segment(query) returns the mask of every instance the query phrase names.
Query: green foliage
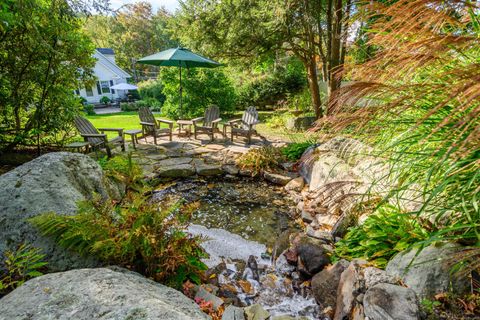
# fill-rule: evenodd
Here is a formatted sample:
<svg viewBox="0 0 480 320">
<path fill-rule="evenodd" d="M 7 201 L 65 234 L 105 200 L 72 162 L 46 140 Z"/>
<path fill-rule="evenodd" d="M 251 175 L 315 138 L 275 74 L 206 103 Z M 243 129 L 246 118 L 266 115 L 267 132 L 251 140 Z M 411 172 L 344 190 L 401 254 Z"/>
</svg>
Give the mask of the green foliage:
<svg viewBox="0 0 480 320">
<path fill-rule="evenodd" d="M 212 69 L 200 68 L 192 68 L 182 71 L 183 98 L 182 107 L 183 117 L 189 118 L 197 116 L 203 115 L 205 109 L 210 105 L 217 105 L 220 109 L 221 113 L 230 113 L 234 111 L 236 98 L 235 91 L 231 82 L 226 76 L 221 68 Z M 162 114 L 170 118 L 179 119 L 180 94 L 179 96 L 179 72 L 178 68 L 162 68 L 161 73 L 161 81 L 164 86 L 163 92 L 167 98 L 162 109 Z"/>
<path fill-rule="evenodd" d="M 169 31 L 166 27 L 167 22 L 170 18 L 170 14 L 162 8 L 154 12 L 151 4 L 145 1 L 141 1 L 131 4 L 127 4 L 115 12 L 115 15 L 91 15 L 86 18 L 84 28 L 86 32 L 94 42 L 97 47 L 107 48 L 111 48 L 115 51 L 117 64 L 123 69 L 133 75 L 134 73 L 132 59 L 136 59 L 178 45 L 170 36 Z M 155 72 L 156 68 L 152 67 L 135 64 L 136 74 L 142 77 L 143 72 Z"/>
<path fill-rule="evenodd" d="M 156 100 L 154 107 L 159 109 L 164 103 L 166 98 L 163 92 L 163 86 L 161 82 L 157 80 L 148 80 L 137 83 L 139 95 L 140 95 L 141 99 L 150 101 L 152 103 Z"/>
<path fill-rule="evenodd" d="M 46 1 L 40 0 L 30 0 L 20 1 L 8 0 L 2 2 L 2 19 L 0 34 L 0 149 L 11 149 L 20 144 L 35 144 L 38 137 L 41 143 L 58 143 L 72 128 L 71 124 L 74 116 L 81 112 L 82 108 L 80 101 L 74 94 L 74 90 L 92 79 L 92 68 L 95 62 L 91 55 L 93 47 L 90 41 L 81 31 L 81 23 L 75 12 L 69 7 L 68 2 L 59 0 Z"/>
<path fill-rule="evenodd" d="M 120 105 L 121 110 L 124 111 L 138 111 L 138 110 L 140 106 L 136 103 L 138 102 L 121 102 Z"/>
<path fill-rule="evenodd" d="M 270 146 L 262 146 L 264 147 L 251 149 L 246 153 L 241 156 L 237 159 L 237 163 L 241 169 L 246 169 L 251 170 L 254 175 L 262 172 L 266 170 L 269 171 L 274 171 L 278 170 L 281 164 L 285 159 L 285 158 L 279 148 L 277 148 Z"/>
<path fill-rule="evenodd" d="M 304 142 L 296 142 L 289 144 L 281 149 L 282 154 L 290 161 L 296 161 L 300 159 L 303 154 L 306 150 L 306 149 L 315 144 L 315 141 L 306 141 Z"/>
<path fill-rule="evenodd" d="M 125 193 L 132 190 L 135 191 L 141 191 L 143 184 L 143 175 L 141 167 L 133 161 L 131 152 L 127 154 L 129 155 L 125 156 L 118 155 L 109 159 L 108 157 L 100 158 L 99 163 L 103 170 L 106 176 L 119 182 L 125 186 Z"/>
<path fill-rule="evenodd" d="M 84 104 L 83 107 L 83 111 L 88 115 L 95 115 L 96 113 L 94 107 L 94 105 L 92 104 Z"/>
<path fill-rule="evenodd" d="M 199 283 L 201 274 L 207 267 L 199 260 L 207 255 L 199 245 L 200 238 L 191 236 L 185 232 L 191 215 L 195 207 L 175 205 L 166 210 L 161 210 L 158 204 L 152 202 L 141 193 L 130 193 L 122 204 L 116 205 L 97 197 L 93 200 L 79 203 L 79 209 L 76 215 L 70 216 L 48 213 L 34 217 L 30 221 L 46 236 L 52 237 L 59 245 L 84 255 L 92 255 L 109 264 L 119 265 L 140 273 L 159 282 L 179 288 L 187 279 Z"/>
<path fill-rule="evenodd" d="M 41 261 L 44 259 L 45 255 L 40 252 L 42 251 L 27 244 L 22 244 L 14 251 L 8 251 L 4 252 L 5 258 L 2 268 L 4 272 L 0 274 L 0 295 L 5 294 L 14 289 L 20 286 L 29 279 L 43 275 L 42 271 L 48 263 Z"/>
<path fill-rule="evenodd" d="M 305 88 L 306 82 L 306 76 L 304 72 L 303 67 L 296 59 L 290 59 L 291 61 L 285 67 L 279 68 L 274 72 L 269 73 L 246 84 L 239 90 L 238 105 L 242 107 L 247 107 L 251 105 L 262 107 L 266 105 L 275 105 L 281 100 L 285 99 L 290 95 L 294 94 Z"/>
<path fill-rule="evenodd" d="M 147 98 L 145 99 L 132 102 L 122 102 L 120 103 L 120 107 L 122 111 L 138 111 L 139 108 L 143 107 L 147 107 L 155 111 L 159 111 L 161 108 L 161 104 L 154 98 Z"/>
<path fill-rule="evenodd" d="M 103 96 L 102 98 L 101 96 L 100 103 L 105 104 L 109 104 L 111 101 L 111 99 L 106 96 Z"/>
<path fill-rule="evenodd" d="M 429 314 L 433 314 L 436 308 L 440 306 L 441 306 L 441 302 L 434 300 L 425 299 L 421 300 L 421 305 L 425 312 L 426 312 Z"/>
<path fill-rule="evenodd" d="M 306 88 L 305 87 L 302 91 L 292 94 L 288 95 L 286 105 L 287 103 L 287 108 L 290 110 L 301 111 L 305 114 L 313 111 L 311 96 L 310 91 Z M 321 94 L 322 99 L 326 99 L 325 94 L 322 94 L 324 92 L 321 92 Z"/>
<path fill-rule="evenodd" d="M 390 205 L 383 205 L 367 218 L 362 225 L 351 228 L 343 239 L 336 244 L 335 254 L 339 257 L 348 259 L 357 258 L 363 258 L 373 263 L 379 267 L 384 268 L 391 257 L 398 253 L 411 247 L 416 243 L 427 239 L 429 235 L 427 231 L 415 220 L 415 216 L 400 212 L 394 207 Z"/>
<path fill-rule="evenodd" d="M 280 128 L 285 129 L 287 121 L 291 116 L 292 115 L 288 113 L 283 110 L 281 111 L 275 111 L 271 116 L 267 118 L 265 122 L 268 127 L 273 128 Z"/>
</svg>

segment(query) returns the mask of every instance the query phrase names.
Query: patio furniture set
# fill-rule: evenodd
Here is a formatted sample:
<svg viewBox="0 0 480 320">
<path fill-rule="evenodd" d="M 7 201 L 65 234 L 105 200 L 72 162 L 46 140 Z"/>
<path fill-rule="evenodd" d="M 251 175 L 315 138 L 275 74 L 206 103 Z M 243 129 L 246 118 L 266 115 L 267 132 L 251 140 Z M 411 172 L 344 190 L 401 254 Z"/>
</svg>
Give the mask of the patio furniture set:
<svg viewBox="0 0 480 320">
<path fill-rule="evenodd" d="M 106 149 L 108 157 L 111 157 L 111 152 L 110 145 L 115 144 L 120 144 L 123 152 L 125 149 L 125 137 L 129 135 L 134 148 L 136 148 L 135 144 L 139 142 L 139 138 L 144 138 L 152 136 L 156 145 L 158 137 L 168 137 L 172 142 L 174 122 L 169 120 L 157 119 L 149 108 L 145 107 L 139 109 L 139 116 L 141 129 L 124 130 L 121 128 L 95 128 L 91 122 L 85 118 L 81 117 L 75 117 L 74 122 L 76 127 L 80 134 L 84 138 L 84 142 L 73 142 L 66 147 L 80 150 L 84 148 L 87 153 L 91 148 L 95 150 L 101 147 Z M 254 126 L 259 123 L 257 110 L 253 106 L 246 109 L 243 114 L 242 118 L 229 121 L 223 124 L 223 129 L 221 132 L 219 126 L 221 121 L 219 107 L 212 105 L 205 110 L 204 116 L 190 120 L 177 120 L 178 134 L 190 137 L 193 129 L 194 138 L 197 139 L 198 134 L 207 134 L 213 142 L 215 133 L 221 133 L 225 138 L 227 135 L 227 130 L 229 127 L 231 141 L 233 142 L 234 137 L 242 136 L 247 138 L 248 144 L 250 144 L 252 135 L 257 133 Z M 113 131 L 119 134 L 110 140 L 104 132 Z"/>
</svg>

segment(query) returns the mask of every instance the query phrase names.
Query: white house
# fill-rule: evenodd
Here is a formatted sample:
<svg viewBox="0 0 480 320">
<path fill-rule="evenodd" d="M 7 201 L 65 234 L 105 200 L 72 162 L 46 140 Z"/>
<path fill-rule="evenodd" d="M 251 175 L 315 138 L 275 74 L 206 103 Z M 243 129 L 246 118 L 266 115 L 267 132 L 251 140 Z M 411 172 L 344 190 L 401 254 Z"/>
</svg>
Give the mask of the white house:
<svg viewBox="0 0 480 320">
<path fill-rule="evenodd" d="M 115 56 L 113 49 L 107 48 L 97 48 L 94 53 L 94 57 L 97 59 L 96 64 L 93 70 L 97 80 L 96 85 L 90 87 L 86 87 L 76 90 L 76 94 L 82 96 L 90 103 L 99 103 L 101 98 L 105 96 L 112 100 L 125 97 L 125 92 L 122 90 L 114 90 L 109 88 L 112 86 L 121 83 L 127 83 L 127 79 L 131 77 L 129 74 L 116 65 Z"/>
</svg>

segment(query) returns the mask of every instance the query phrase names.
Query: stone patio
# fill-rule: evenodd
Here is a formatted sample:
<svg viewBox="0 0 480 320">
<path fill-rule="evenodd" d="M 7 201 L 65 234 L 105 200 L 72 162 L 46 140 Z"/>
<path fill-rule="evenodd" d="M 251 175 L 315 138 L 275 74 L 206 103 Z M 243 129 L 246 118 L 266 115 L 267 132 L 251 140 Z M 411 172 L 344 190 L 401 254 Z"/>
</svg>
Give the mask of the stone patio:
<svg viewBox="0 0 480 320">
<path fill-rule="evenodd" d="M 269 141 L 260 137 L 256 136 L 252 139 L 252 143 L 248 146 L 243 138 L 236 139 L 232 142 L 227 138 L 217 134 L 214 141 L 210 141 L 207 135 L 199 135 L 200 140 L 186 137 L 179 137 L 176 133 L 172 142 L 165 139 L 157 139 L 157 145 L 153 144 L 153 137 L 141 138 L 135 149 L 131 146 L 131 141 L 126 141 L 127 151 L 132 153 L 134 160 L 143 167 L 144 172 L 146 179 L 153 179 L 158 178 L 162 179 L 187 177 L 196 175 L 203 176 L 212 176 L 224 174 L 233 175 L 238 174 L 239 171 L 235 164 L 235 160 L 241 155 L 247 152 L 252 148 L 259 148 L 266 145 L 279 146 L 286 144 L 281 141 Z M 241 172 L 245 175 L 249 172 Z"/>
</svg>

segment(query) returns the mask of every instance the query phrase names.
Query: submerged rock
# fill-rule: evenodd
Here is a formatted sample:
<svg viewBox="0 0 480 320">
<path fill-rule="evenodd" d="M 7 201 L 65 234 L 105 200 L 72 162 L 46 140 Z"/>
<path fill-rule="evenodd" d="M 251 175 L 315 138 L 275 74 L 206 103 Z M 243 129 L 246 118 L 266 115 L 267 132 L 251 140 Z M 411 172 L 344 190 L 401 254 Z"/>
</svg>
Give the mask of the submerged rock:
<svg viewBox="0 0 480 320">
<path fill-rule="evenodd" d="M 73 268 L 89 267 L 99 265 L 92 259 L 88 259 L 60 247 L 52 240 L 41 235 L 27 220 L 43 213 L 50 212 L 66 215 L 74 215 L 77 210 L 77 202 L 89 198 L 94 194 L 98 194 L 106 199 L 110 197 L 119 198 L 121 193 L 119 186 L 112 185 L 104 176 L 101 168 L 96 161 L 85 155 L 77 153 L 58 152 L 44 155 L 22 165 L 7 173 L 0 175 L 0 253 L 17 248 L 20 243 L 29 243 L 39 248 L 47 255 L 48 267 L 54 271 L 61 271 Z"/>
<path fill-rule="evenodd" d="M 80 269 L 46 275 L 32 279 L 0 300 L 0 319 L 56 319 L 61 320 L 122 319 L 169 320 L 173 319 L 187 320 L 210 319 L 207 315 L 203 313 L 195 303 L 180 292 L 143 277 L 139 274 L 118 268 L 113 270 L 105 268 L 97 269 Z"/>
<path fill-rule="evenodd" d="M 456 253 L 461 249 L 460 245 L 450 243 L 438 246 L 430 245 L 419 252 L 416 248 L 397 254 L 388 264 L 386 268 L 387 273 L 393 276 L 400 277 L 407 286 L 413 290 L 420 298 L 432 298 L 439 293 L 447 292 L 452 284 L 454 292 L 458 294 L 466 293 L 469 287 L 469 283 L 468 279 L 451 272 L 452 262 L 452 255 Z"/>
<path fill-rule="evenodd" d="M 420 312 L 416 296 L 413 290 L 403 287 L 384 283 L 380 283 L 369 289 L 365 294 L 363 301 L 365 316 L 372 320 L 416 320 L 421 319 Z"/>
</svg>

